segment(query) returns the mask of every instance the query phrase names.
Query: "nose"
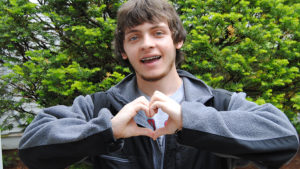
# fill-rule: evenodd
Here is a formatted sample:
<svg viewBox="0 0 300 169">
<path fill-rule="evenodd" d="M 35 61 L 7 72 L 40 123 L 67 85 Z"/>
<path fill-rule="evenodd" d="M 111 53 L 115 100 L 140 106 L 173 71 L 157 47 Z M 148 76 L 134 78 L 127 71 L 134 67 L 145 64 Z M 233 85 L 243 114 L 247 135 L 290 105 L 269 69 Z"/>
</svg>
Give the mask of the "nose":
<svg viewBox="0 0 300 169">
<path fill-rule="evenodd" d="M 145 34 L 142 41 L 141 48 L 144 50 L 150 49 L 154 47 L 155 46 L 155 42 L 152 36 L 148 34 Z"/>
</svg>

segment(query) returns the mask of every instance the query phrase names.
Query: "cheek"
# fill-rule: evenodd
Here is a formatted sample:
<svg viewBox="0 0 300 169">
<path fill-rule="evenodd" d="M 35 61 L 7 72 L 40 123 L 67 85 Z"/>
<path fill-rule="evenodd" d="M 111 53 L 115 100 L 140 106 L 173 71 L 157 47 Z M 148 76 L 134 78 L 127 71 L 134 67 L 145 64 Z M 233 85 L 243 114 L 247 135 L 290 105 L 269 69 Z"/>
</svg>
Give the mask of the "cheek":
<svg viewBox="0 0 300 169">
<path fill-rule="evenodd" d="M 131 49 L 127 46 L 129 45 L 124 45 L 124 49 L 125 53 L 123 55 L 122 53 L 122 58 L 125 59 L 129 59 L 129 58 L 131 54 Z"/>
<path fill-rule="evenodd" d="M 163 45 L 162 44 L 161 49 L 167 54 L 173 55 L 176 54 L 176 50 L 175 46 L 170 44 L 171 43 L 167 43 Z"/>
<path fill-rule="evenodd" d="M 171 39 L 166 39 L 160 43 L 161 45 L 161 49 L 165 50 L 170 52 L 170 51 L 174 52 L 172 51 L 176 51 L 176 47 L 172 39 L 170 38 Z"/>
<path fill-rule="evenodd" d="M 126 45 L 128 46 L 124 46 L 124 49 L 128 59 L 133 58 L 137 56 L 139 51 L 139 47 L 136 45 Z"/>
</svg>

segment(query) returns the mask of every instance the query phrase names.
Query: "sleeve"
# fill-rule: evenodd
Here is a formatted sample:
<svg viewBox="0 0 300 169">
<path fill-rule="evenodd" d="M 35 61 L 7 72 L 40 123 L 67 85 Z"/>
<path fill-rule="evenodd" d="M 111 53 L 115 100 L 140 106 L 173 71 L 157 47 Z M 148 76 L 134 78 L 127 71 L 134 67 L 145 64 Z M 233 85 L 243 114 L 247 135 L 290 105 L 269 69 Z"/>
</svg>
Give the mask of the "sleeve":
<svg viewBox="0 0 300 169">
<path fill-rule="evenodd" d="M 244 93 L 234 93 L 231 98 L 228 109 L 228 111 L 218 111 L 212 107 L 208 107 L 199 102 L 182 102 L 183 129 L 178 136 L 178 141 L 182 144 L 188 145 L 207 151 L 222 155 L 239 159 L 244 159 L 252 161 L 257 164 L 270 168 L 278 168 L 291 159 L 297 152 L 299 142 L 297 133 L 293 126 L 283 112 L 282 112 L 271 104 L 266 104 L 260 106 L 252 102 L 246 101 Z"/>
<path fill-rule="evenodd" d="M 75 99 L 72 106 L 69 107 L 65 106 L 56 106 L 44 109 L 41 113 L 39 113 L 30 125 L 26 129 L 20 141 L 19 148 L 19 155 L 22 161 L 31 169 L 58 169 L 63 168 L 88 156 L 104 153 L 108 151 L 108 147 L 115 142 L 111 128 L 111 121 L 112 115 L 110 111 L 105 108 L 101 109 L 96 117 L 93 114 L 94 105 L 90 95 L 86 96 L 87 97 L 80 96 Z"/>
</svg>

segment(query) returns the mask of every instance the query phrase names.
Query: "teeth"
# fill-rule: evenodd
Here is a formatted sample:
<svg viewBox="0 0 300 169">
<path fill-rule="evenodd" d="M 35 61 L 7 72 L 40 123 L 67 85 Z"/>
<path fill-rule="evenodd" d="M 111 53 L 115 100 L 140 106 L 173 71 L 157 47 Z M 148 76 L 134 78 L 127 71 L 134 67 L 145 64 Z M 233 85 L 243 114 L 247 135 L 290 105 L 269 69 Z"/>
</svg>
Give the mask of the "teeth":
<svg viewBox="0 0 300 169">
<path fill-rule="evenodd" d="M 150 57 L 144 58 L 140 61 L 144 62 L 156 59 L 159 59 L 161 57 L 159 56 L 154 56 Z"/>
</svg>

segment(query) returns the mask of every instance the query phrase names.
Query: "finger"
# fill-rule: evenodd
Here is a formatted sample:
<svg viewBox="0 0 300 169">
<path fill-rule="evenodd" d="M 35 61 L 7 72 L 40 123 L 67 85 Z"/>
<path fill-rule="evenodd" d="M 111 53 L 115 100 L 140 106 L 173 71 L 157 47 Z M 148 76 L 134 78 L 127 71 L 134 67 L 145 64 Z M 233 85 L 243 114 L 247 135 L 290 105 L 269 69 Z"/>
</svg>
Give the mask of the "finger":
<svg viewBox="0 0 300 169">
<path fill-rule="evenodd" d="M 159 105 L 168 105 L 166 104 L 169 100 L 170 102 L 170 98 L 164 94 L 158 91 L 155 91 L 149 103 L 150 113 L 152 116 L 157 113 L 159 108 L 163 108 L 163 107 Z M 156 103 L 160 102 L 159 103 L 159 104 Z M 164 107 L 165 109 L 165 106 Z"/>
<path fill-rule="evenodd" d="M 157 107 L 153 107 L 151 108 L 150 106 L 149 111 L 150 117 L 152 117 L 158 112 L 158 108 Z"/>
<path fill-rule="evenodd" d="M 145 98 L 147 97 L 142 96 L 140 97 L 135 100 L 136 104 L 142 104 L 146 106 L 146 107 L 143 107 L 145 108 L 141 110 L 145 110 L 144 111 L 147 117 L 151 117 L 154 116 L 150 114 L 149 109 L 149 101 Z M 144 109 L 146 108 L 146 110 Z"/>
<path fill-rule="evenodd" d="M 135 100 L 139 102 L 140 102 L 146 105 L 150 104 L 149 103 L 149 101 L 145 98 L 147 97 L 141 96 Z"/>
<path fill-rule="evenodd" d="M 157 112 L 159 108 L 163 110 L 162 111 L 170 115 L 170 113 L 167 109 L 166 105 L 167 105 L 165 102 L 161 101 L 157 101 L 153 102 L 151 105 L 150 103 L 150 108 L 149 108 L 151 113 L 157 113 Z"/>
<path fill-rule="evenodd" d="M 156 95 L 162 98 L 168 98 L 168 96 L 161 92 L 157 90 L 154 92 L 154 95 Z"/>
<path fill-rule="evenodd" d="M 158 91 L 155 91 L 150 100 L 149 104 L 151 104 L 156 101 L 166 101 L 168 98 L 169 97 L 164 94 Z"/>
<path fill-rule="evenodd" d="M 149 107 L 139 102 L 135 103 L 136 102 L 132 102 L 128 104 L 123 108 L 121 110 L 117 115 L 119 115 L 123 116 L 124 119 L 126 115 L 126 119 L 130 119 L 132 118 L 141 110 L 146 111 L 144 112 L 149 113 Z"/>
<path fill-rule="evenodd" d="M 142 97 L 139 97 L 128 104 L 134 105 L 141 104 L 142 104 L 146 106 L 149 106 L 149 102 L 144 96 L 140 96 Z"/>
<path fill-rule="evenodd" d="M 139 103 L 134 106 L 134 111 L 131 112 L 131 117 L 134 117 L 140 110 L 144 111 L 147 116 L 149 116 L 149 107 L 143 104 Z"/>
</svg>

